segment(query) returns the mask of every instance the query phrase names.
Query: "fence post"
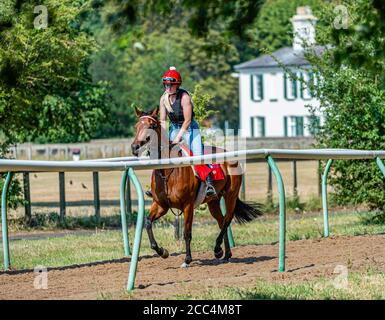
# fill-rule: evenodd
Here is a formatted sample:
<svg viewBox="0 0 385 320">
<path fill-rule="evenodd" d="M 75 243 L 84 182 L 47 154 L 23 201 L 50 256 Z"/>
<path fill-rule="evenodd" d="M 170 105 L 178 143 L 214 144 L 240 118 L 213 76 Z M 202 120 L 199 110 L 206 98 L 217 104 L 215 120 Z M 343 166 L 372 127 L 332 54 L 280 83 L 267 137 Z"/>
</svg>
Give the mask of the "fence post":
<svg viewBox="0 0 385 320">
<path fill-rule="evenodd" d="M 65 173 L 63 172 L 59 172 L 59 186 L 60 204 L 60 221 L 63 223 L 65 219 L 66 212 L 65 187 Z"/>
<path fill-rule="evenodd" d="M 286 219 L 285 196 L 285 192 L 283 180 L 279 170 L 275 163 L 275 162 L 271 155 L 267 155 L 267 160 L 269 165 L 273 171 L 278 185 L 279 197 L 279 262 L 278 271 L 281 272 L 285 271 L 285 260 L 286 238 Z"/>
<path fill-rule="evenodd" d="M 231 225 L 229 225 L 227 229 L 227 233 L 230 247 L 231 248 L 235 247 L 235 242 L 234 242 L 232 230 Z M 224 197 L 221 197 L 220 202 L 220 208 L 223 216 L 225 216 L 227 212 L 226 205 Z"/>
<path fill-rule="evenodd" d="M 131 225 L 133 223 L 132 214 L 132 210 L 131 191 L 131 183 L 130 179 L 127 178 L 126 181 L 126 189 L 125 193 L 126 199 L 126 208 L 128 223 L 128 225 Z"/>
<path fill-rule="evenodd" d="M 332 159 L 329 159 L 325 168 L 324 175 L 323 173 L 322 180 L 322 202 L 323 208 L 324 228 L 324 237 L 328 237 L 329 235 L 329 227 L 328 214 L 327 195 L 327 177 L 331 166 L 333 161 Z"/>
<path fill-rule="evenodd" d="M 144 206 L 144 197 L 142 188 L 138 179 L 133 169 L 129 167 L 129 176 L 133 183 L 137 193 L 138 199 L 138 212 L 136 224 L 135 237 L 132 257 L 131 258 L 129 274 L 127 288 L 128 291 L 132 291 L 134 288 L 136 273 L 137 265 L 138 261 L 143 229 L 145 213 Z"/>
<path fill-rule="evenodd" d="M 121 220 L 121 224 L 123 236 L 124 248 L 124 252 L 126 257 L 130 256 L 131 254 L 131 250 L 130 252 L 128 233 L 127 222 L 126 211 L 125 194 L 125 190 L 126 182 L 128 175 L 128 169 L 123 172 L 123 174 L 121 179 L 120 192 L 120 200 Z"/>
<path fill-rule="evenodd" d="M 93 180 L 94 198 L 94 202 L 95 214 L 96 224 L 99 225 L 100 223 L 100 201 L 99 182 L 99 176 L 98 172 L 93 172 Z"/>
<path fill-rule="evenodd" d="M 293 160 L 293 193 L 294 197 L 297 197 L 298 193 L 297 186 L 297 169 L 296 160 Z"/>
<path fill-rule="evenodd" d="M 268 186 L 267 197 L 267 201 L 268 203 L 272 203 L 273 194 L 272 191 L 272 171 L 270 166 L 268 164 Z"/>
<path fill-rule="evenodd" d="M 321 167 L 321 160 L 318 160 L 318 168 L 317 172 L 318 180 L 318 196 L 321 197 L 322 195 L 322 184 Z"/>
<path fill-rule="evenodd" d="M 30 187 L 29 172 L 23 172 L 23 179 L 24 195 L 25 205 L 24 203 L 25 211 L 25 223 L 28 224 L 30 223 L 31 219 L 31 204 L 30 191 Z"/>
<path fill-rule="evenodd" d="M 3 186 L 2 195 L 1 209 L 2 229 L 3 254 L 3 262 L 4 270 L 7 271 L 9 270 L 9 252 L 8 231 L 7 210 L 7 196 L 8 188 L 12 178 L 13 173 L 9 172 L 7 175 L 5 182 Z"/>
</svg>

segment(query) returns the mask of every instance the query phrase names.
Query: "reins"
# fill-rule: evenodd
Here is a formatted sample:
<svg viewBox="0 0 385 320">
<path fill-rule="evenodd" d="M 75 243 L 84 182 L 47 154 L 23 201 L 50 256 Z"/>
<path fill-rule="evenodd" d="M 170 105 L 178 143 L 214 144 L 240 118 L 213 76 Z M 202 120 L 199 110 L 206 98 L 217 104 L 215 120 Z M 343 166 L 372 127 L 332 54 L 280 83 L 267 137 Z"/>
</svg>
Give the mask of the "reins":
<svg viewBox="0 0 385 320">
<path fill-rule="evenodd" d="M 170 172 L 166 177 L 166 175 L 162 175 L 161 170 L 157 171 L 159 174 L 164 184 L 164 186 L 166 197 L 166 201 L 169 208 L 174 215 L 175 216 L 180 216 L 182 213 L 182 211 L 178 214 L 175 213 L 172 209 L 170 201 L 168 195 L 168 180 L 170 176 L 174 171 L 175 168 L 172 168 Z"/>
</svg>

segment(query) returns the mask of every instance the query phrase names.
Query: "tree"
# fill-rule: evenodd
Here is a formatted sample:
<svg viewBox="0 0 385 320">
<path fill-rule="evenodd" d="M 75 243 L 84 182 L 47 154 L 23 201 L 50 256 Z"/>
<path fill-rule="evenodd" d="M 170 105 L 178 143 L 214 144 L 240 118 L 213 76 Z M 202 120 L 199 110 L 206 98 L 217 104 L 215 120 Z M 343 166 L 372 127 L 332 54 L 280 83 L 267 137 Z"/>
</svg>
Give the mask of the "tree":
<svg viewBox="0 0 385 320">
<path fill-rule="evenodd" d="M 330 28 L 328 35 L 332 42 L 340 44 L 333 53 L 334 59 L 337 63 L 342 64 L 349 63 L 352 67 L 368 69 L 381 75 L 378 79 L 383 87 L 385 86 L 384 67 L 385 43 L 382 38 L 385 33 L 385 0 L 359 1 L 355 2 L 348 0 L 341 3 L 348 10 L 337 10 L 333 7 L 334 21 L 342 25 L 337 28 Z M 370 43 L 370 47 L 364 47 L 362 46 Z M 346 27 L 341 23 L 346 22 Z"/>
<path fill-rule="evenodd" d="M 213 110 L 223 110 L 216 114 L 218 124 L 222 126 L 225 120 L 230 120 L 230 125 L 237 127 L 238 121 L 238 109 L 237 80 L 231 77 L 232 65 L 239 62 L 238 52 L 234 45 L 227 41 L 222 33 L 216 30 L 210 30 L 205 38 L 192 37 L 186 26 L 191 12 L 184 12 L 181 6 L 175 6 L 167 20 L 171 24 L 165 23 L 162 15 L 154 13 L 134 24 L 124 26 L 120 23 L 119 33 L 107 23 L 98 36 L 98 40 L 104 49 L 95 56 L 92 68 L 92 73 L 95 79 L 108 81 L 112 83 L 112 89 L 111 93 L 116 107 L 113 112 L 117 125 L 110 129 L 109 133 L 120 135 L 131 135 L 135 119 L 133 110 L 129 106 L 133 104 L 145 109 L 150 109 L 159 104 L 159 98 L 163 91 L 161 80 L 163 73 L 171 66 L 176 66 L 183 76 L 183 87 L 188 90 L 193 91 L 195 84 L 201 84 L 203 89 L 213 96 L 212 102 L 208 107 Z M 119 7 L 105 4 L 99 15 L 103 21 L 120 20 L 115 16 L 111 19 L 111 12 L 119 12 Z M 142 1 L 144 7 L 146 2 Z"/>
<path fill-rule="evenodd" d="M 115 8 L 109 15 L 109 21 L 115 31 L 119 32 L 127 26 L 152 18 L 161 15 L 163 21 L 171 21 L 163 27 L 173 26 L 183 12 L 188 12 L 185 21 L 190 31 L 190 33 L 200 37 L 205 37 L 211 29 L 216 29 L 219 24 L 228 36 L 236 35 L 242 37 L 246 27 L 252 23 L 257 15 L 264 1 L 260 0 L 236 0 L 232 1 L 210 0 L 151 0 L 147 1 L 135 0 L 110 0 L 105 3 L 108 7 L 111 2 L 115 4 Z M 174 17 L 178 18 L 172 19 Z"/>
<path fill-rule="evenodd" d="M 322 112 L 325 120 L 316 136 L 319 148 L 340 148 L 374 150 L 385 150 L 385 88 L 380 80 L 384 75 L 385 58 L 377 55 L 378 50 L 382 50 L 379 44 L 385 41 L 385 33 L 378 24 L 384 23 L 378 19 L 379 13 L 374 9 L 372 0 L 351 0 L 343 2 L 349 13 L 349 30 L 335 29 L 333 22 L 335 18 L 334 5 L 327 4 L 323 9 L 319 18 L 327 28 L 323 29 L 320 35 L 324 43 L 328 43 L 329 47 L 322 56 L 309 54 L 308 58 L 312 63 L 314 67 L 313 71 L 319 74 L 318 81 L 313 89 L 320 103 L 320 108 L 311 107 L 313 111 Z M 361 161 L 337 161 L 333 163 L 330 181 L 334 188 L 336 200 L 342 204 L 350 203 L 355 204 L 364 203 L 373 209 L 385 210 L 385 181 L 374 161 Z M 373 24 L 371 29 L 376 33 L 365 38 L 354 32 L 369 21 Z M 351 44 L 356 49 L 353 56 L 349 57 L 342 55 Z M 365 63 L 358 64 L 356 58 L 365 56 Z M 368 67 L 375 63 L 376 68 Z"/>
<path fill-rule="evenodd" d="M 98 123 L 105 119 L 108 86 L 104 83 L 94 83 L 87 71 L 90 55 L 96 48 L 94 41 L 78 28 L 78 16 L 81 11 L 87 9 L 87 1 L 83 0 L 71 1 L 45 0 L 40 2 L 48 8 L 48 27 L 40 29 L 33 25 L 36 18 L 34 13 L 35 1 L 14 2 L 12 7 L 10 0 L 4 3 L 4 10 L 14 10 L 14 14 L 2 19 L 0 31 L 0 133 L 6 138 L 5 144 L 30 140 L 72 142 L 86 140 L 90 138 Z"/>
<path fill-rule="evenodd" d="M 94 41 L 79 29 L 78 17 L 82 10 L 87 10 L 87 0 L 43 0 L 38 2 L 48 8 L 48 27 L 40 28 L 39 16 L 34 14 L 36 1 L 3 0 L 0 4 L 0 158 L 4 158 L 8 148 L 11 144 L 28 140 L 46 142 L 75 142 L 90 139 L 99 122 L 106 119 L 106 106 L 108 106 L 108 86 L 104 83 L 94 83 L 87 70 L 91 53 L 97 48 Z M 10 203 L 16 206 L 21 192 L 19 183 L 15 181 L 10 188 Z M 5 174 L 0 174 L 0 188 L 2 189 Z"/>
<path fill-rule="evenodd" d="M 293 36 L 293 28 L 291 19 L 296 13 L 296 8 L 300 6 L 310 6 L 316 17 L 321 6 L 321 4 L 325 2 L 321 0 L 293 0 L 289 1 L 285 0 L 268 0 L 261 6 L 259 14 L 252 25 L 247 29 L 246 33 L 250 40 L 248 43 L 254 55 L 259 55 L 262 50 L 272 52 L 286 46 L 292 46 Z"/>
</svg>

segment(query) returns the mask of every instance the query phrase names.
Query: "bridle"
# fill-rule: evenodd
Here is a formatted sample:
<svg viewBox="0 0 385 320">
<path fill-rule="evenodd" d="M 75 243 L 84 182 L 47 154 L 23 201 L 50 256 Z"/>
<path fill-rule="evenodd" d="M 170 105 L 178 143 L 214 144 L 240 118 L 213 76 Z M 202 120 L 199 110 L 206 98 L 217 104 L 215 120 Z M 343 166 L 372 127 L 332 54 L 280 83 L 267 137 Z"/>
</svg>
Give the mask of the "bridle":
<svg viewBox="0 0 385 320">
<path fill-rule="evenodd" d="M 151 123 L 150 128 L 153 129 L 157 128 L 158 126 L 158 120 L 155 118 L 149 115 L 146 115 L 142 116 L 138 119 L 146 118 L 150 119 L 155 123 Z"/>
</svg>

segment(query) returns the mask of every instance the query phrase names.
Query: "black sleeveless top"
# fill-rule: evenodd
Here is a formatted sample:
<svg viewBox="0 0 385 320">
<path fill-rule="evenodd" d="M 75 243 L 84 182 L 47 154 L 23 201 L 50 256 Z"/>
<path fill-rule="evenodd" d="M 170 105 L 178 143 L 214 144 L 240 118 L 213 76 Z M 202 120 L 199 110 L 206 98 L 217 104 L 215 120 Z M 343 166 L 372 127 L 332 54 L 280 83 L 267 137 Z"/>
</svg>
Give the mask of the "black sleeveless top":
<svg viewBox="0 0 385 320">
<path fill-rule="evenodd" d="M 179 87 L 176 94 L 176 98 L 174 102 L 171 106 L 173 112 L 167 112 L 169 118 L 172 123 L 178 125 L 182 125 L 185 119 L 184 120 L 183 110 L 181 105 L 181 101 L 183 93 L 185 93 L 189 94 L 187 91 Z M 192 111 L 192 120 L 194 117 L 194 111 Z"/>
</svg>

